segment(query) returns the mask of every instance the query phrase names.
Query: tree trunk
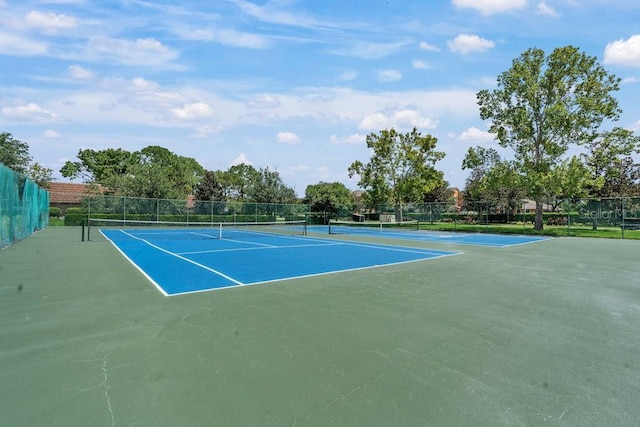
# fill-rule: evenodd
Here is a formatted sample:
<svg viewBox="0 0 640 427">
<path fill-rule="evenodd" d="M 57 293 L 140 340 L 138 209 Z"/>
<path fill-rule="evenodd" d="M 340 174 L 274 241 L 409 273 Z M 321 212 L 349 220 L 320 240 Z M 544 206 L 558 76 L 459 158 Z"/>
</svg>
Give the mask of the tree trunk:
<svg viewBox="0 0 640 427">
<path fill-rule="evenodd" d="M 543 205 L 541 201 L 537 200 L 536 199 L 535 213 L 535 217 L 534 230 L 543 230 Z"/>
</svg>

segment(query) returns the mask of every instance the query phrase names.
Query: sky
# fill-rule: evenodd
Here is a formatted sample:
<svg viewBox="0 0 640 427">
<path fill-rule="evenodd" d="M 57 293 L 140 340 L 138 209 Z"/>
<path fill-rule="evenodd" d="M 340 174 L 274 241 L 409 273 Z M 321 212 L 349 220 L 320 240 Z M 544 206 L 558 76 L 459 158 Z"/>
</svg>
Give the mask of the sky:
<svg viewBox="0 0 640 427">
<path fill-rule="evenodd" d="M 640 132 L 640 2 L 634 0 L 249 0 L 181 1 L 0 0 L 0 130 L 28 144 L 33 160 L 52 170 L 57 181 L 69 181 L 58 173 L 66 161 L 76 161 L 79 150 L 117 148 L 135 151 L 150 145 L 160 145 L 181 156 L 194 157 L 206 170 L 225 170 L 240 162 L 277 171 L 285 183 L 303 197 L 307 185 L 338 181 L 355 191 L 358 177 L 349 179 L 347 169 L 354 160 L 369 161 L 371 154 L 366 146 L 366 136 L 392 127 L 404 133 L 414 128 L 438 138 L 437 149 L 447 154 L 436 166 L 451 186 L 463 188 L 469 172 L 460 168 L 465 154 L 471 146 L 500 147 L 487 131 L 489 123 L 480 119 L 476 99 L 477 91 L 496 88 L 496 79 L 528 48 L 541 48 L 548 54 L 557 47 L 572 45 L 596 59 L 609 71 L 623 80 L 615 95 L 623 111 L 616 125 Z"/>
</svg>

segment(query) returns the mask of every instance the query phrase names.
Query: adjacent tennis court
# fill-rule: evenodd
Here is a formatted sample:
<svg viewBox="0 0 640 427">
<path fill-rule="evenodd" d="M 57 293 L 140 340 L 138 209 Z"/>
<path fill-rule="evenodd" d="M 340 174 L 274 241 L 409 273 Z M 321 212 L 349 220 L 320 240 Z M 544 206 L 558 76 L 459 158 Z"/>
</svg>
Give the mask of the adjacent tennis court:
<svg viewBox="0 0 640 427">
<path fill-rule="evenodd" d="M 94 227 L 102 225 L 101 233 L 165 295 L 173 295 L 271 282 L 353 270 L 426 260 L 456 254 L 456 252 L 365 243 L 345 242 L 304 236 L 306 226 L 305 222 L 206 224 L 165 223 L 136 221 L 130 222 L 101 220 Z"/>
<path fill-rule="evenodd" d="M 102 227 L 114 244 L 92 229 L 91 241 L 81 241 L 80 227 L 50 227 L 0 252 L 0 424 L 10 426 L 287 426 L 562 425 L 637 425 L 640 415 L 640 240 L 557 238 L 534 243 L 500 247 L 346 234 L 298 233 L 275 237 L 268 233 L 251 239 L 216 229 L 191 229 L 195 234 L 177 236 L 170 226 L 160 235 L 149 225 L 127 235 L 112 227 Z M 216 274 L 192 263 L 220 270 L 242 284 L 283 277 L 286 268 L 277 265 L 280 254 L 287 264 L 308 266 L 276 282 L 166 297 L 148 282 L 151 274 L 177 278 L 202 276 L 216 282 Z M 401 262 L 314 275 L 309 266 L 327 264 L 338 270 L 345 258 L 383 258 L 397 256 Z M 114 242 L 132 259 L 146 258 L 145 274 L 119 252 Z M 267 276 L 272 268 L 279 276 Z"/>
<path fill-rule="evenodd" d="M 404 224 L 390 223 L 367 224 L 349 223 L 336 221 L 331 223 L 328 227 L 314 225 L 313 230 L 320 232 L 327 232 L 331 234 L 340 234 L 370 236 L 389 239 L 398 239 L 446 243 L 465 245 L 473 245 L 493 247 L 505 247 L 538 242 L 549 239 L 549 237 L 501 234 L 503 235 L 494 234 L 432 231 L 419 229 L 416 222 L 408 222 Z"/>
</svg>

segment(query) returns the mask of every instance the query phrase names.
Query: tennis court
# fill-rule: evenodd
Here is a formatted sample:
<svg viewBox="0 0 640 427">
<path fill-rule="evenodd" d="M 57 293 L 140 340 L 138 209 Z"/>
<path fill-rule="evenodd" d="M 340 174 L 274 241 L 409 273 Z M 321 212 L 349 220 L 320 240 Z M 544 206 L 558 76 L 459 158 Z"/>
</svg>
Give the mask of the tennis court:
<svg viewBox="0 0 640 427">
<path fill-rule="evenodd" d="M 303 239 L 355 244 L 322 246 L 320 260 L 346 257 L 333 251 L 344 246 L 359 254 L 358 244 L 465 253 L 318 275 L 294 277 L 273 283 L 166 297 L 106 239 L 82 242 L 79 227 L 50 227 L 0 252 L 0 424 L 10 426 L 211 426 L 311 426 L 622 425 L 637 425 L 640 418 L 640 270 L 640 242 L 631 240 L 561 238 L 502 248 L 451 243 L 310 232 Z M 148 240 L 176 253 L 184 250 L 166 239 Z M 246 269 L 272 260 L 253 256 L 242 258 Z M 161 265 L 169 262 L 148 249 L 137 248 Z M 245 251 L 277 253 L 282 247 Z M 170 269 L 191 269 L 186 262 Z"/>
<path fill-rule="evenodd" d="M 388 239 L 399 239 L 467 245 L 475 245 L 493 247 L 507 247 L 538 242 L 549 239 L 549 237 L 519 235 L 480 233 L 448 232 L 421 230 L 416 227 L 417 223 L 407 224 L 403 227 L 390 223 L 386 228 L 384 223 L 372 224 L 365 224 L 334 222 L 327 227 L 323 226 L 313 226 L 313 230 L 317 232 L 327 232 L 331 234 L 338 234 L 372 236 Z"/>
<path fill-rule="evenodd" d="M 202 225 L 198 224 L 184 225 L 180 223 L 163 226 L 154 221 L 141 228 L 139 221 L 122 227 L 106 223 L 111 227 L 99 230 L 111 243 L 165 295 L 174 295 L 272 282 L 276 281 L 419 261 L 453 255 L 457 252 L 364 243 L 345 242 L 304 236 L 306 225 L 294 222 Z"/>
</svg>

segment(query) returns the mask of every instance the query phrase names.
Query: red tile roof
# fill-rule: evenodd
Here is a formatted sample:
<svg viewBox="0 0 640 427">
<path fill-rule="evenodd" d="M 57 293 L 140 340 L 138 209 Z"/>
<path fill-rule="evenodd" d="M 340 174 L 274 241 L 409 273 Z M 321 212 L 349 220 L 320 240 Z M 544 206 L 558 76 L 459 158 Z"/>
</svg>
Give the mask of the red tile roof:
<svg viewBox="0 0 640 427">
<path fill-rule="evenodd" d="M 102 193 L 102 188 L 86 184 L 55 182 L 50 182 L 49 185 L 50 203 L 81 203 L 82 197 L 88 194 Z"/>
</svg>

